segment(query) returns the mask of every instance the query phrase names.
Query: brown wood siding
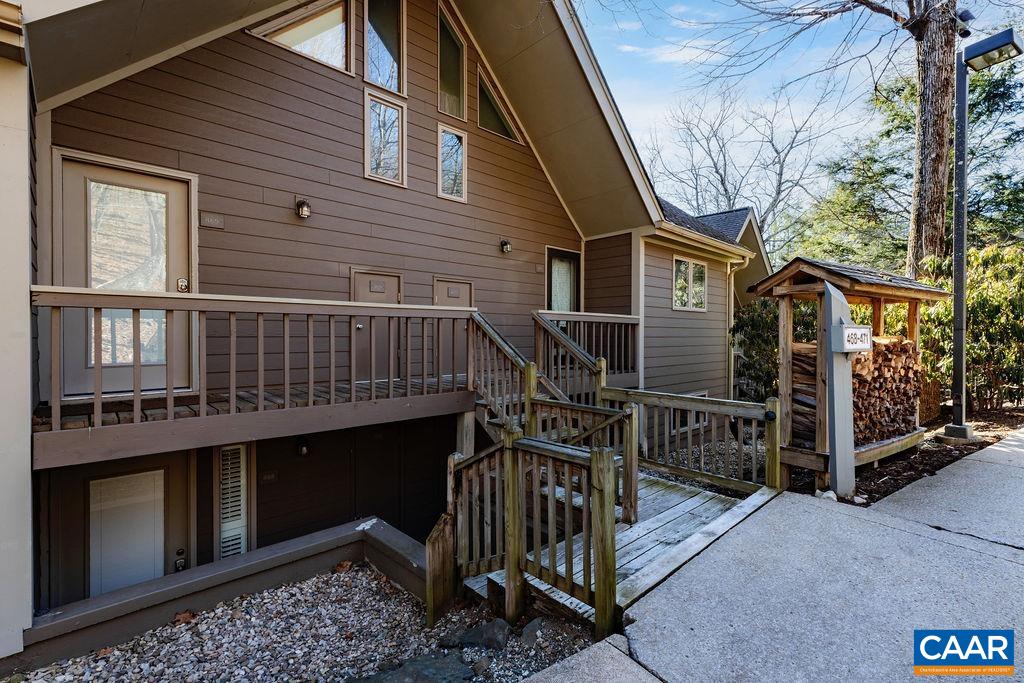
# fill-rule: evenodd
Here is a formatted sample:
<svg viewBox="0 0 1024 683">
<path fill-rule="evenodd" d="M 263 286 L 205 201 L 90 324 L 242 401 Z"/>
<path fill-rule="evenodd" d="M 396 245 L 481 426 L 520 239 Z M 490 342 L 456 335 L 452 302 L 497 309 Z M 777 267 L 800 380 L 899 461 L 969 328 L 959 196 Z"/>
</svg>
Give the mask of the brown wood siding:
<svg viewBox="0 0 1024 683">
<path fill-rule="evenodd" d="M 377 516 L 423 543 L 444 507 L 447 457 L 455 448 L 455 420 L 449 416 L 289 438 L 261 441 L 256 444 L 257 472 L 257 534 L 260 547 L 368 516 Z M 298 455 L 302 444 L 308 447 L 308 456 Z"/>
<path fill-rule="evenodd" d="M 631 253 L 632 235 L 628 233 L 609 237 L 591 240 L 586 243 L 584 253 L 584 311 L 595 312 L 627 315 L 631 313 L 632 300 Z"/>
<path fill-rule="evenodd" d="M 682 393 L 707 390 L 710 397 L 725 397 L 727 381 L 726 352 L 727 318 L 727 283 L 725 265 L 719 262 L 697 259 L 707 264 L 707 311 L 673 311 L 671 304 L 673 251 L 664 247 L 645 244 L 645 387 L 650 390 Z M 686 253 L 674 252 L 685 259 Z"/>
<path fill-rule="evenodd" d="M 477 54 L 468 47 L 468 123 L 438 113 L 436 102 L 436 4 L 427 0 L 408 0 L 408 189 L 363 178 L 363 122 L 364 82 L 240 31 L 226 36 L 62 106 L 53 112 L 53 144 L 198 173 L 200 210 L 224 215 L 224 229 L 199 228 L 199 289 L 204 292 L 348 300 L 350 267 L 393 270 L 405 274 L 405 304 L 430 304 L 434 274 L 473 280 L 477 305 L 524 353 L 532 350 L 531 310 L 543 307 L 545 245 L 579 250 L 580 239 L 530 148 L 481 130 L 476 124 Z M 468 204 L 436 197 L 436 127 L 439 120 L 468 132 Z M 356 70 L 362 74 L 362 3 L 356 6 Z M 303 222 L 293 214 L 296 195 L 312 202 L 313 216 Z M 513 253 L 502 256 L 497 245 L 502 237 L 512 241 Z"/>
</svg>

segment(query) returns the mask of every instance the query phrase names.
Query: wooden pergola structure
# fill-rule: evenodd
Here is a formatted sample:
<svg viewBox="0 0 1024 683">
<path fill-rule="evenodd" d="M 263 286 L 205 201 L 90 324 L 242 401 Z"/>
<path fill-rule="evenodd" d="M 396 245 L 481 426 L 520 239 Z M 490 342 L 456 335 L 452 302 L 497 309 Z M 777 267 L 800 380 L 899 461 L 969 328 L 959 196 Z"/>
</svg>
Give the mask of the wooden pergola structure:
<svg viewBox="0 0 1024 683">
<path fill-rule="evenodd" d="M 921 304 L 948 298 L 949 294 L 942 289 L 921 283 L 909 278 L 868 268 L 797 257 L 773 274 L 750 287 L 749 291 L 759 296 L 778 298 L 779 304 L 779 368 L 780 430 L 783 488 L 788 486 L 790 467 L 795 466 L 815 470 L 818 488 L 827 488 L 829 456 L 826 370 L 829 359 L 825 341 L 830 331 L 822 311 L 826 282 L 840 290 L 850 305 L 870 305 L 872 312 L 872 332 L 875 342 L 885 334 L 884 312 L 887 305 L 907 305 L 907 340 L 913 344 L 913 355 L 917 356 Z M 814 428 L 814 448 L 794 444 L 794 303 L 799 300 L 814 301 L 817 305 L 816 343 L 807 347 L 815 353 L 813 386 L 808 388 L 816 398 L 813 405 Z M 920 427 L 917 411 L 918 394 L 914 399 L 913 429 L 879 441 L 855 447 L 855 465 L 870 463 L 910 448 L 923 440 L 924 429 Z"/>
</svg>

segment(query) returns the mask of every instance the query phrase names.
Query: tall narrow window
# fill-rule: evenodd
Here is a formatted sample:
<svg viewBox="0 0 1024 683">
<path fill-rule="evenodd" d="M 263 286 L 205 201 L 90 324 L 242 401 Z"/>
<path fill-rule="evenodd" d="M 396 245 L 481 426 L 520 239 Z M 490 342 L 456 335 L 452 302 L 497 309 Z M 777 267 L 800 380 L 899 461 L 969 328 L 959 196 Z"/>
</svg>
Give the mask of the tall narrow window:
<svg viewBox="0 0 1024 683">
<path fill-rule="evenodd" d="M 672 307 L 677 310 L 706 310 L 706 291 L 707 283 L 706 264 L 677 257 L 673 261 L 673 276 Z"/>
<path fill-rule="evenodd" d="M 438 193 L 440 197 L 466 202 L 466 133 L 438 124 Z"/>
<path fill-rule="evenodd" d="M 509 121 L 508 117 L 496 98 L 492 89 L 483 77 L 478 77 L 478 124 L 481 128 L 518 142 L 518 137 Z"/>
<path fill-rule="evenodd" d="M 259 35 L 289 48 L 306 56 L 343 71 L 351 71 L 350 59 L 349 14 L 350 6 L 346 0 L 324 4 L 323 2 L 315 3 L 264 25 L 253 32 Z"/>
<path fill-rule="evenodd" d="M 365 78 L 370 82 L 397 93 L 403 93 L 404 47 L 404 0 L 367 0 L 366 5 L 365 40 Z"/>
<path fill-rule="evenodd" d="M 405 108 L 402 104 L 367 91 L 365 113 L 365 173 L 367 177 L 401 185 L 405 184 L 405 154 L 404 150 L 405 138 Z"/>
<path fill-rule="evenodd" d="M 441 112 L 458 118 L 465 119 L 465 45 L 453 27 L 444 9 L 439 9 L 438 18 L 439 31 L 438 42 L 439 63 L 438 86 L 438 107 Z"/>
</svg>

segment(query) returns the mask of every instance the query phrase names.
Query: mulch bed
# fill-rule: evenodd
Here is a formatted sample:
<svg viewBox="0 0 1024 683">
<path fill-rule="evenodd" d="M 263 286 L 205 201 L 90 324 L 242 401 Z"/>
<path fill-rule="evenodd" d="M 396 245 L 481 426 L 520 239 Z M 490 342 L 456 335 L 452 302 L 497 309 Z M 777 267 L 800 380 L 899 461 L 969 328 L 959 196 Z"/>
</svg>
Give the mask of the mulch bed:
<svg viewBox="0 0 1024 683">
<path fill-rule="evenodd" d="M 857 495 L 865 499 L 861 506 L 867 506 L 924 477 L 934 475 L 937 471 L 966 456 L 999 441 L 1015 430 L 1024 427 L 1024 407 L 1008 407 L 1001 410 L 983 411 L 969 416 L 968 421 L 974 428 L 976 435 L 982 439 L 980 443 L 962 446 L 948 446 L 937 441 L 932 437 L 943 432 L 944 425 L 949 422 L 949 412 L 947 407 L 940 417 L 924 426 L 929 430 L 920 446 L 879 462 L 877 468 L 869 465 L 859 467 L 857 471 Z M 814 477 L 811 471 L 794 468 L 790 491 L 814 494 Z"/>
</svg>

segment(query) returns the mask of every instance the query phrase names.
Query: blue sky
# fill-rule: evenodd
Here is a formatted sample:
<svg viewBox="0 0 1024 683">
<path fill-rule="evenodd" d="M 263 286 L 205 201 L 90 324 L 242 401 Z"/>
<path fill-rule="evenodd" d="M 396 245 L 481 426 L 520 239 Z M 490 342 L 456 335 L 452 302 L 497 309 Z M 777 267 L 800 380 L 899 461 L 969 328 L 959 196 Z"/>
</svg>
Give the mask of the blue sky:
<svg viewBox="0 0 1024 683">
<path fill-rule="evenodd" d="M 703 27 L 738 15 L 728 0 L 578 0 L 585 27 L 621 110 L 638 142 L 646 139 L 648 130 L 662 121 L 666 107 L 706 87 L 693 60 L 701 58 L 697 50 L 683 44 L 698 37 Z M 867 15 L 867 29 L 856 42 L 849 41 L 847 32 L 852 22 L 864 19 L 864 13 L 851 13 L 801 37 L 787 48 L 770 64 L 738 81 L 751 104 L 764 99 L 786 79 L 802 74 L 824 63 L 838 45 L 850 50 L 860 50 L 873 44 L 880 35 L 895 26 L 887 17 Z M 867 113 L 865 102 L 871 87 L 871 67 L 861 63 L 852 74 L 839 115 L 861 120 Z M 978 2 L 970 8 L 980 16 L 975 26 L 988 27 L 1002 25 L 1008 20 L 1005 11 L 988 3 Z M 912 43 L 908 43 L 904 58 L 912 57 Z M 639 14 L 630 8 L 635 3 L 642 7 Z M 898 31 L 899 39 L 906 38 L 906 32 Z"/>
</svg>

